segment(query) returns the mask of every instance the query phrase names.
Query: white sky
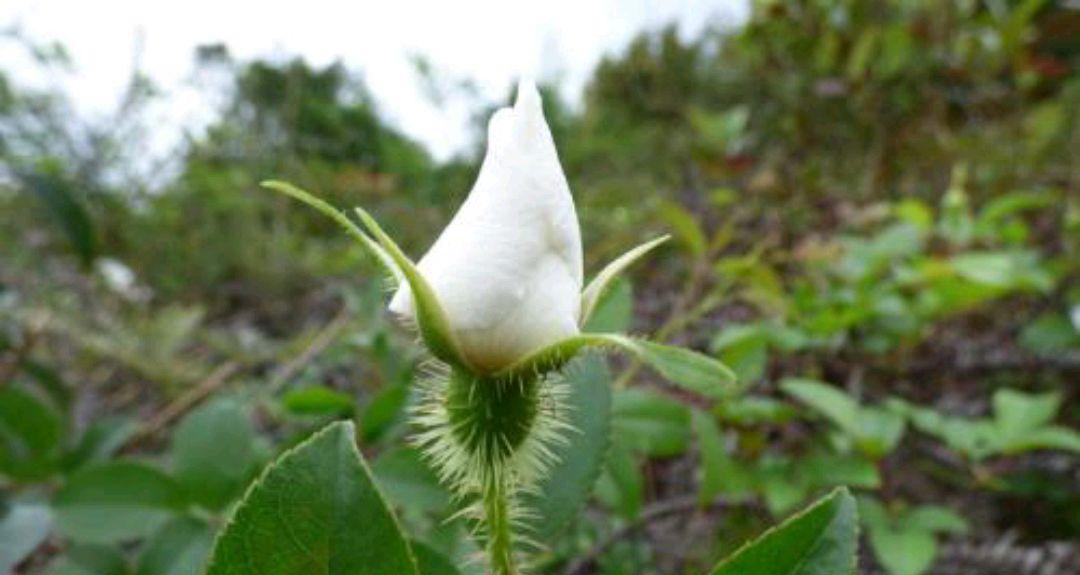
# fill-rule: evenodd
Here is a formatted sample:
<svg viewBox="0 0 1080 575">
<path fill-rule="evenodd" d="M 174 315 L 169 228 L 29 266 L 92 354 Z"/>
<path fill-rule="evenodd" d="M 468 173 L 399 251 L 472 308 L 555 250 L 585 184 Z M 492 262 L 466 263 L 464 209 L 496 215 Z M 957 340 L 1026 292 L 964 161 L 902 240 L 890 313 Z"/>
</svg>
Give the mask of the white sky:
<svg viewBox="0 0 1080 575">
<path fill-rule="evenodd" d="M 521 74 L 539 78 L 562 77 L 568 96 L 576 99 L 589 72 L 603 54 L 620 50 L 637 31 L 677 21 L 683 34 L 695 34 L 708 22 L 735 26 L 746 18 L 749 0 L 549 0 L 542 2 L 471 0 L 446 1 L 392 0 L 386 2 L 311 0 L 282 2 L 239 0 L 1 0 L 0 29 L 15 25 L 36 42 L 61 41 L 68 49 L 77 70 L 63 77 L 35 78 L 31 67 L 11 51 L 0 49 L 0 68 L 11 72 L 18 82 L 58 84 L 73 95 L 78 113 L 94 118 L 114 110 L 133 68 L 137 44 L 142 43 L 140 66 L 167 94 L 158 113 L 162 125 L 179 134 L 180 127 L 201 126 L 211 118 L 209 102 L 186 83 L 192 77 L 194 48 L 201 44 L 223 42 L 237 58 L 303 56 L 314 64 L 326 64 L 340 58 L 350 70 L 362 73 L 383 114 L 407 133 L 425 143 L 438 158 L 446 158 L 467 144 L 468 101 L 452 100 L 439 108 L 426 99 L 410 60 L 413 55 L 425 55 L 439 74 L 474 80 L 485 100 L 500 98 Z"/>
</svg>

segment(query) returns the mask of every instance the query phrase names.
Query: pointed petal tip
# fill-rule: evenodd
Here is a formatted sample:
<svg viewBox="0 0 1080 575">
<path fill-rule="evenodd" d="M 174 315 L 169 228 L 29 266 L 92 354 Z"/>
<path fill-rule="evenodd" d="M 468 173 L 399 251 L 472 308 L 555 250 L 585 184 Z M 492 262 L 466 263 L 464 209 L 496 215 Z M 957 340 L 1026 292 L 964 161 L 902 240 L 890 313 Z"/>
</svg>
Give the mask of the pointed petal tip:
<svg viewBox="0 0 1080 575">
<path fill-rule="evenodd" d="M 534 80 L 528 77 L 524 77 L 519 80 L 517 91 L 517 96 L 515 104 L 515 108 L 519 110 L 528 109 L 537 110 L 541 110 L 541 96 Z"/>
</svg>

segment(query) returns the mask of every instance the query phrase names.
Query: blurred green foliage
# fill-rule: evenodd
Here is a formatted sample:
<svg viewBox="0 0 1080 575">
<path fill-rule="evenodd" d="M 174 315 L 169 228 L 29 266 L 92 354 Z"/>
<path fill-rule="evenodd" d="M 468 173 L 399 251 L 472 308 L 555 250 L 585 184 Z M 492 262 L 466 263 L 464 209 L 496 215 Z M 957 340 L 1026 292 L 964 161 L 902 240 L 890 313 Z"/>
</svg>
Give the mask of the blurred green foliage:
<svg viewBox="0 0 1080 575">
<path fill-rule="evenodd" d="M 673 28 L 643 34 L 597 65 L 579 107 L 561 99 L 556 85 L 544 87 L 546 111 L 580 212 L 588 262 L 602 261 L 663 230 L 677 240 L 607 297 L 593 323 L 636 330 L 710 351 L 736 369 L 749 395 L 721 401 L 664 386 L 630 363 L 588 374 L 613 386 L 610 449 L 601 469 L 578 469 L 582 482 L 597 476 L 592 505 L 538 558 L 541 572 L 701 573 L 762 526 L 839 484 L 854 488 L 873 560 L 894 575 L 927 573 L 944 538 L 990 540 L 1010 531 L 1033 545 L 1080 535 L 1076 382 L 1080 374 L 1080 203 L 1077 194 L 1080 140 L 1079 11 L 1064 1 L 761 0 L 745 27 L 684 38 Z M 385 315 L 379 271 L 330 222 L 256 186 L 269 177 L 293 181 L 340 207 L 369 206 L 412 254 L 420 254 L 466 195 L 479 163 L 483 131 L 460 157 L 440 163 L 386 120 L 358 76 L 339 65 L 314 67 L 301 60 L 235 60 L 223 46 L 206 46 L 196 57 L 200 77 L 221 79 L 221 119 L 188 139 L 162 167 L 139 164 L 148 131 L 144 109 L 160 95 L 137 73 L 115 114 L 99 124 L 74 119 L 66 94 L 24 88 L 0 69 L 0 532 L 20 534 L 0 552 L 0 572 L 18 564 L 25 573 L 197 573 L 214 532 L 262 464 L 330 420 L 355 418 L 360 446 L 410 534 L 432 554 L 462 559 L 476 550 L 444 489 L 407 444 L 403 419 L 419 357 Z M 711 518 L 708 528 L 680 524 L 703 541 L 690 550 L 659 543 L 648 522 L 681 511 Z M 70 60 L 61 49 L 6 36 L 27 50 L 41 68 L 62 73 Z"/>
</svg>

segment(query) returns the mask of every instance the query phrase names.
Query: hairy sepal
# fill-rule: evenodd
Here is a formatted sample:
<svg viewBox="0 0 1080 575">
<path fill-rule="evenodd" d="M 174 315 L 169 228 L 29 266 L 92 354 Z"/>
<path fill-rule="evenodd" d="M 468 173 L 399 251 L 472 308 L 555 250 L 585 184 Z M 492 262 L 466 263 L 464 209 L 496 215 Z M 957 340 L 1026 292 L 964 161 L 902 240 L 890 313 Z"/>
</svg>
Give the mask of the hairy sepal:
<svg viewBox="0 0 1080 575">
<path fill-rule="evenodd" d="M 535 377 L 561 368 L 583 350 L 594 348 L 626 352 L 649 366 L 670 381 L 678 386 L 710 398 L 721 399 L 729 397 L 738 391 L 734 372 L 720 361 L 692 350 L 634 338 L 620 334 L 604 334 L 585 333 L 565 339 L 539 350 L 499 373 L 496 377 L 513 378 Z"/>
</svg>

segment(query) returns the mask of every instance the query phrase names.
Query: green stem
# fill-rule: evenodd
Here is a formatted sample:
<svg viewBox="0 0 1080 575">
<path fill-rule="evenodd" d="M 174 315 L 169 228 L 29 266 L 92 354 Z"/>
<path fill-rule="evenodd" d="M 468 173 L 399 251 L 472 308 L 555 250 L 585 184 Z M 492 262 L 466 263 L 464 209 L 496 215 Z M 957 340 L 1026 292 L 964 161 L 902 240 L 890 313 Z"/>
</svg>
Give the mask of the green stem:
<svg viewBox="0 0 1080 575">
<path fill-rule="evenodd" d="M 492 575 L 516 575 L 520 573 L 515 565 L 513 548 L 508 479 L 502 470 L 491 469 L 484 483 L 483 500 L 486 527 L 488 532 L 487 549 Z"/>
</svg>

